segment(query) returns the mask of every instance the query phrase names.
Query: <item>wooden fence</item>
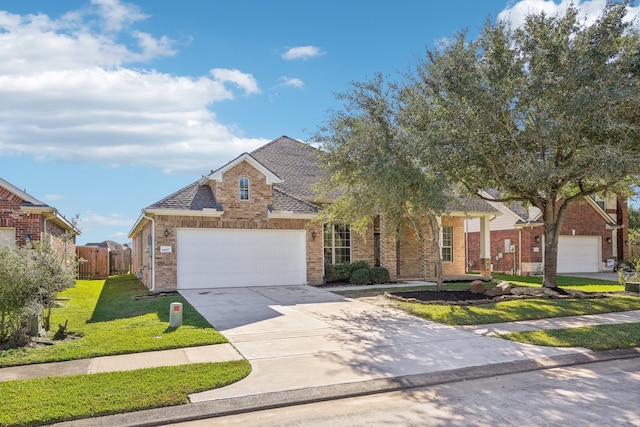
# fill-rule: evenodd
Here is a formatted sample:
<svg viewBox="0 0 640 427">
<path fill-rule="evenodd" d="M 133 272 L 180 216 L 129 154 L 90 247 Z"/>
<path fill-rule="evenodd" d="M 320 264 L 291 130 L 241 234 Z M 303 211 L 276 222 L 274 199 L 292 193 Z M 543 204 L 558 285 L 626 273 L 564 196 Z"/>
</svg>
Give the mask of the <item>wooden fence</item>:
<svg viewBox="0 0 640 427">
<path fill-rule="evenodd" d="M 90 246 L 77 246 L 76 251 L 77 255 L 80 260 L 78 271 L 78 278 L 83 279 L 106 279 L 109 275 L 109 249 L 105 248 Z"/>
<path fill-rule="evenodd" d="M 115 275 L 126 274 L 130 273 L 131 269 L 131 250 L 121 249 L 123 250 L 113 250 L 109 251 L 109 275 Z"/>
<path fill-rule="evenodd" d="M 129 273 L 131 268 L 131 250 L 110 250 L 106 247 L 88 246 L 77 246 L 76 251 L 78 258 L 83 260 L 79 263 L 78 274 L 78 278 L 83 279 L 106 279 L 109 275 L 125 274 Z"/>
</svg>

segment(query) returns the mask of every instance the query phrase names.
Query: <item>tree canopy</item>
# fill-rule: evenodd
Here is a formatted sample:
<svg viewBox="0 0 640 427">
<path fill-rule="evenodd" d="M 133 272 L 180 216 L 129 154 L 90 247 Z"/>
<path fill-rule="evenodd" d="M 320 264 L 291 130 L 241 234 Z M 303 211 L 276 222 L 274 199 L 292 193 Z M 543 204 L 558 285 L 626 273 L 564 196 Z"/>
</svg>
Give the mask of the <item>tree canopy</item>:
<svg viewBox="0 0 640 427">
<path fill-rule="evenodd" d="M 439 231 L 437 216 L 445 210 L 448 198 L 449 188 L 444 175 L 435 173 L 418 161 L 419 157 L 410 135 L 398 124 L 399 96 L 397 85 L 385 83 L 384 78 L 378 74 L 367 83 L 354 82 L 352 89 L 337 96 L 345 104 L 343 109 L 332 113 L 330 118 L 314 136 L 314 140 L 322 145 L 324 153 L 322 163 L 329 177 L 322 185 L 323 192 L 336 192 L 338 196 L 336 201 L 322 210 L 322 220 L 348 222 L 355 231 L 364 233 L 372 223 L 374 215 L 382 215 L 387 232 L 395 233 L 403 225 L 411 225 L 422 245 L 427 238 L 432 240 L 438 285 L 442 284 L 440 257 L 438 241 Z M 423 273 L 427 276 L 426 258 L 421 259 Z"/>
<path fill-rule="evenodd" d="M 575 8 L 569 7 L 563 16 L 529 15 L 521 28 L 511 28 L 508 23 L 487 21 L 478 39 L 469 40 L 465 32 L 459 33 L 447 43 L 426 53 L 404 88 L 402 109 L 399 120 L 422 148 L 422 163 L 444 173 L 476 196 L 481 190 L 498 189 L 503 195 L 502 201 L 523 201 L 539 208 L 544 217 L 545 249 L 543 285 L 557 287 L 557 243 L 564 215 L 569 205 L 597 193 L 626 193 L 631 182 L 640 176 L 640 36 L 634 23 L 624 19 L 629 1 L 609 2 L 595 23 L 587 24 Z"/>
</svg>

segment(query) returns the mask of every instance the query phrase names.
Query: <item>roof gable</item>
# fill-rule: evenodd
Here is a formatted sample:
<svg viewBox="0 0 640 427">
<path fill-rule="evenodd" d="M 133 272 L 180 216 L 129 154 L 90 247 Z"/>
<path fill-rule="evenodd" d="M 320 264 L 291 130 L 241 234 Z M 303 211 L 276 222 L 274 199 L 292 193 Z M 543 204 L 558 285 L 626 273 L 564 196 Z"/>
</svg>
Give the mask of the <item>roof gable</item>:
<svg viewBox="0 0 640 427">
<path fill-rule="evenodd" d="M 23 205 L 26 205 L 48 207 L 47 205 L 24 191 L 19 189 L 4 179 L 0 178 L 0 187 L 4 188 L 8 191 L 20 198 L 23 202 Z"/>
<path fill-rule="evenodd" d="M 212 172 L 201 180 L 202 184 L 212 181 L 222 182 L 224 173 L 241 163 L 246 161 L 250 164 L 265 176 L 267 184 L 278 184 L 282 182 L 281 178 L 263 164 L 247 153 L 244 153 L 224 166 Z"/>
</svg>

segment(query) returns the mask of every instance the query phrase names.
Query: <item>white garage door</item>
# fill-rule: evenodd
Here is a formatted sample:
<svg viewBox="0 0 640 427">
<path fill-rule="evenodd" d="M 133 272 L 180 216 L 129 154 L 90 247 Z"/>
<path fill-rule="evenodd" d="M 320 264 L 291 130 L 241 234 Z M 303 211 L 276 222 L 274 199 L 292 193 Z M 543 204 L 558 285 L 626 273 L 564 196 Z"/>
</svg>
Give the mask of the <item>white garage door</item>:
<svg viewBox="0 0 640 427">
<path fill-rule="evenodd" d="M 179 229 L 177 233 L 177 285 L 179 289 L 222 287 L 297 285 L 306 283 L 306 246 L 304 230 L 248 230 L 226 229 Z"/>
<path fill-rule="evenodd" d="M 558 246 L 558 273 L 598 272 L 600 264 L 600 236 L 560 236 Z"/>
</svg>

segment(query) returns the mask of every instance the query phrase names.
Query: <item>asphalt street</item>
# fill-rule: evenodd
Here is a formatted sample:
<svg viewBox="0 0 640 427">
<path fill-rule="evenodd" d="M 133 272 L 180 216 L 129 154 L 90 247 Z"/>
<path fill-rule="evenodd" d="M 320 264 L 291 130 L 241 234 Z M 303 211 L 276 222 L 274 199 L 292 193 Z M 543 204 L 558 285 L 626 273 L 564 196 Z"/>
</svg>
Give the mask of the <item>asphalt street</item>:
<svg viewBox="0 0 640 427">
<path fill-rule="evenodd" d="M 177 424 L 181 427 L 227 426 L 284 426 L 324 426 L 341 427 L 385 425 L 390 426 L 522 426 L 640 426 L 640 357 L 629 359 L 595 363 L 506 375 L 452 383 L 437 386 L 280 408 Z"/>
</svg>

